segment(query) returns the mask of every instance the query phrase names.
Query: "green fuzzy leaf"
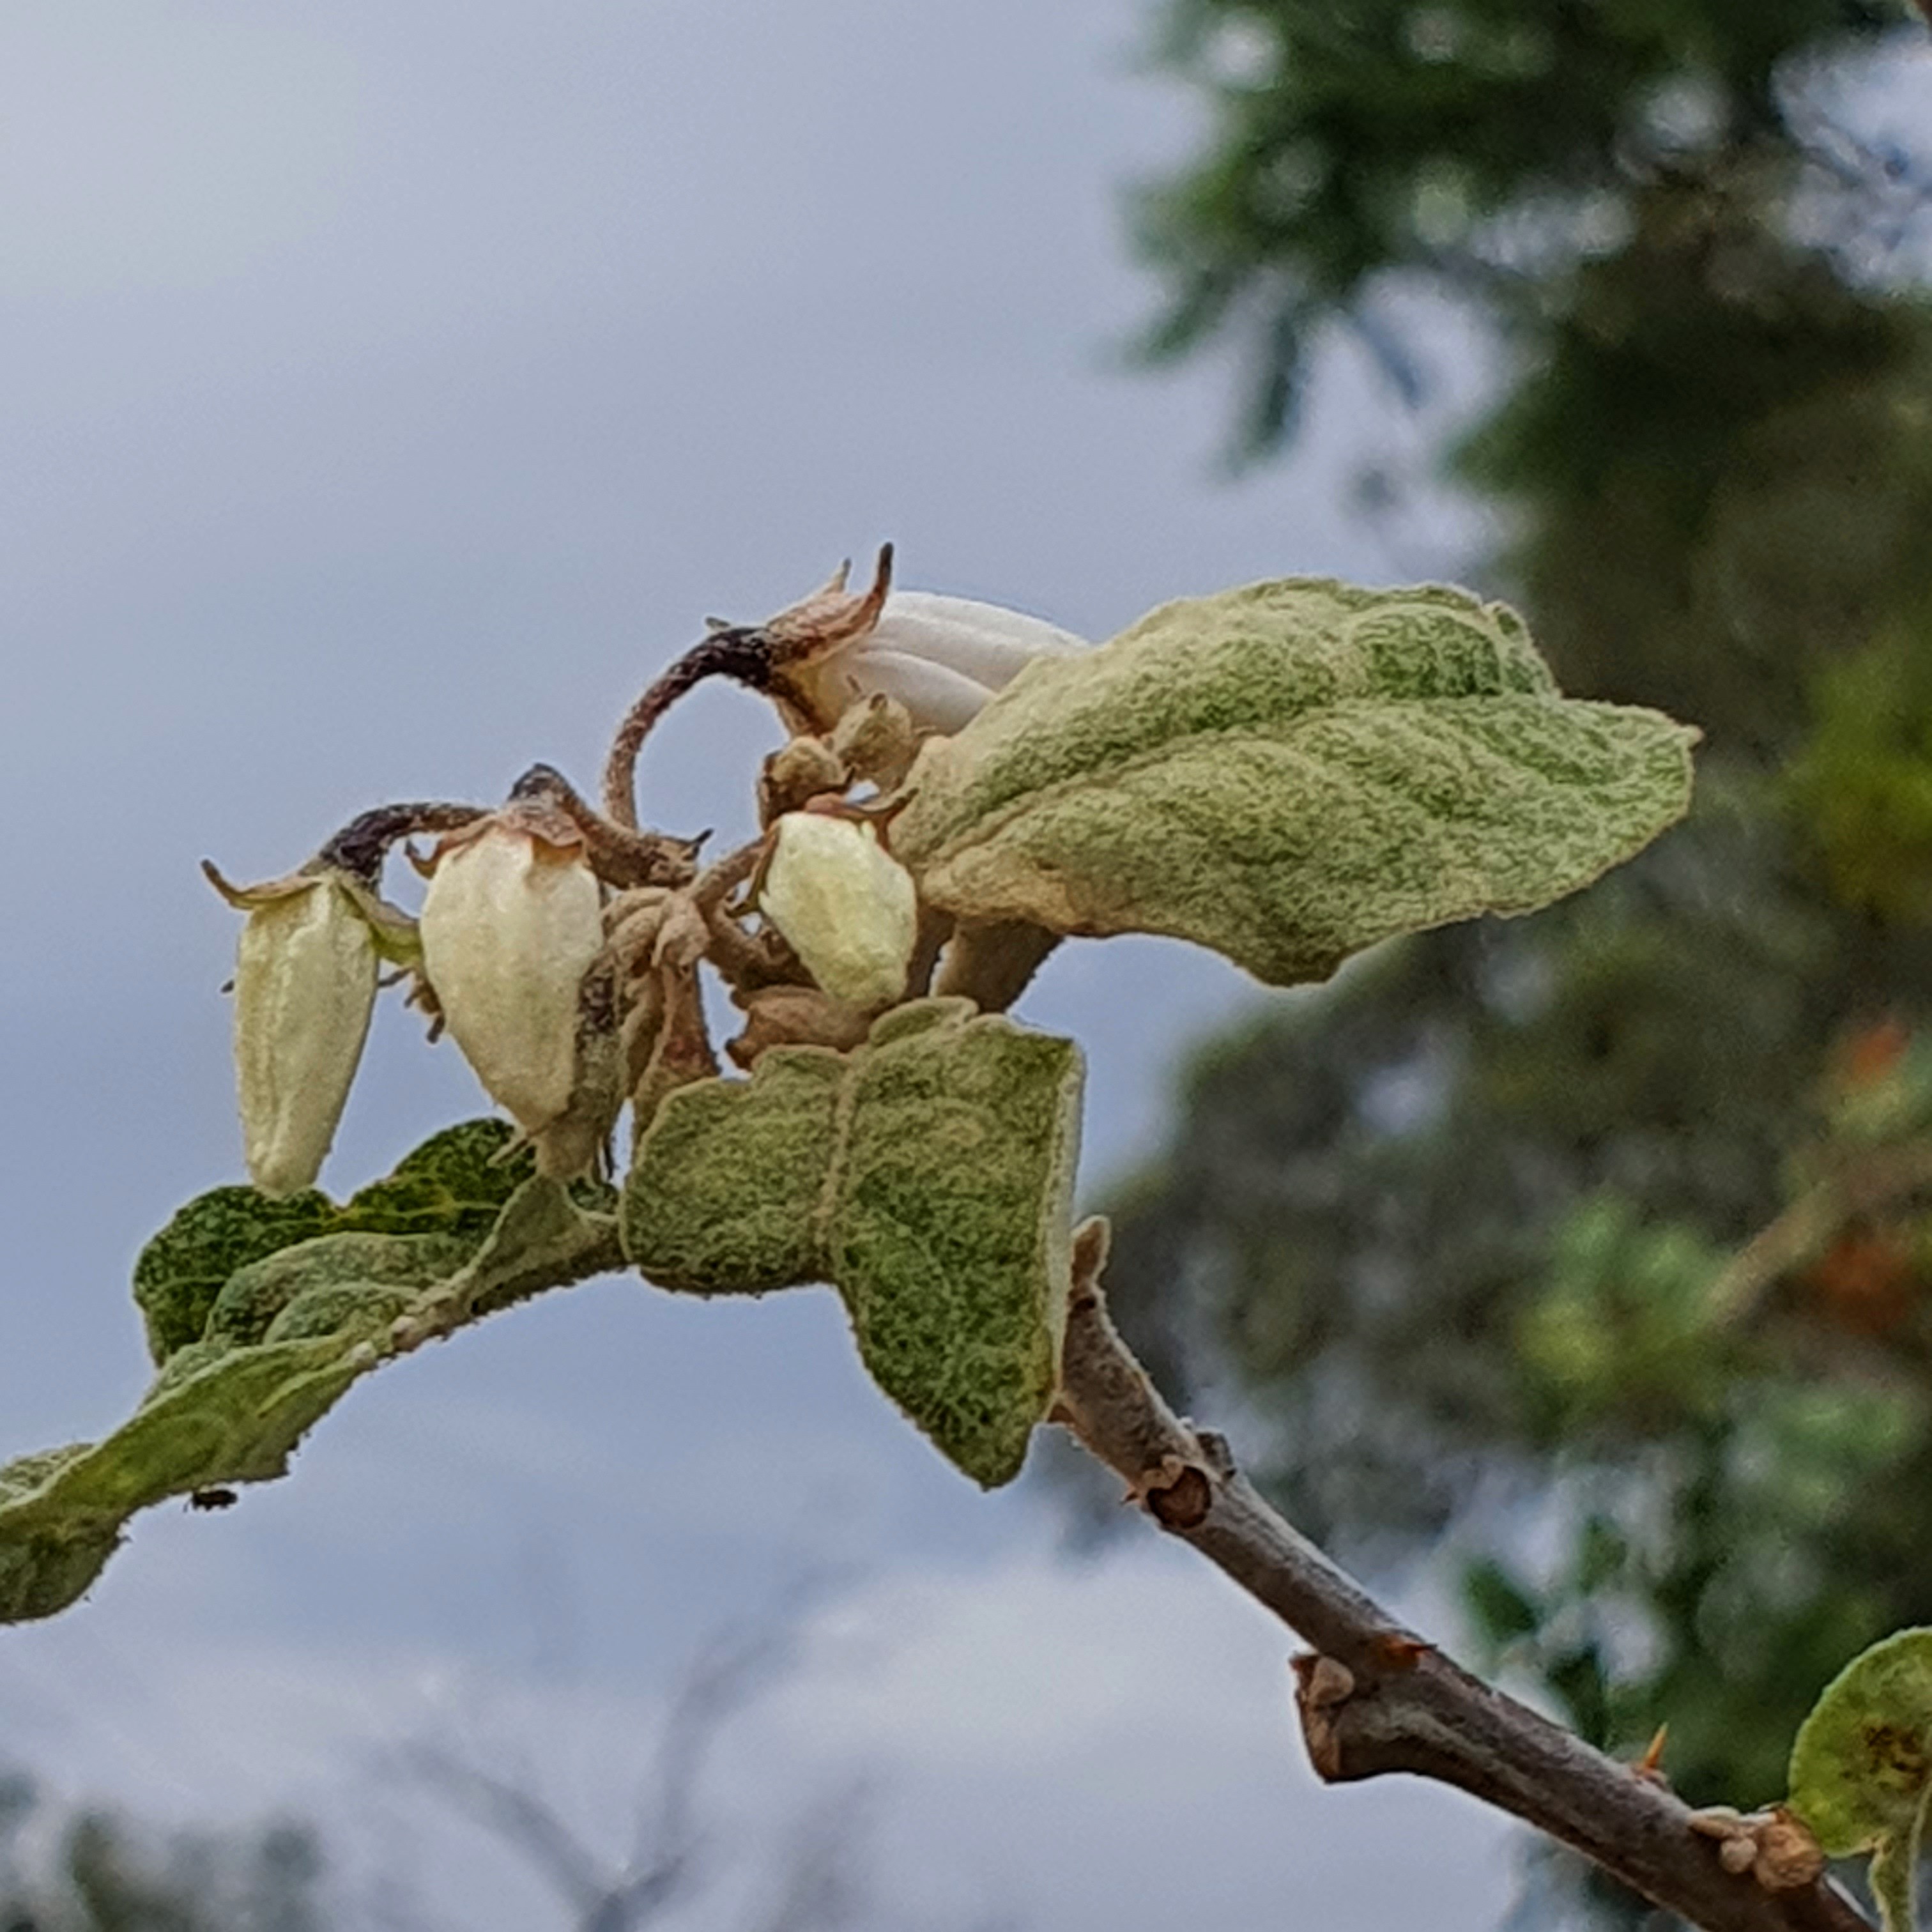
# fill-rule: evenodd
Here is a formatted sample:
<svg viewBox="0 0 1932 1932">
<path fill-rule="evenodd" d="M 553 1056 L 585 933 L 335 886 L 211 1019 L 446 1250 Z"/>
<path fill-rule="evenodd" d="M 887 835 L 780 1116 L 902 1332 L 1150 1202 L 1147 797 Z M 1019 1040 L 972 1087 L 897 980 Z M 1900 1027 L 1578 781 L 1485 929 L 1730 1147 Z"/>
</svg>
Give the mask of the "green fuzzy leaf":
<svg viewBox="0 0 1932 1932">
<path fill-rule="evenodd" d="M 514 1131 L 500 1119 L 483 1118 L 464 1123 L 434 1135 L 407 1155 L 391 1175 L 364 1188 L 340 1208 L 316 1190 L 275 1201 L 244 1185 L 220 1187 L 190 1201 L 146 1246 L 135 1265 L 134 1294 L 146 1322 L 151 1354 L 158 1364 L 206 1334 L 218 1298 L 238 1270 L 320 1236 L 352 1232 L 398 1235 L 439 1234 L 466 1241 L 473 1250 L 512 1193 L 535 1170 L 528 1150 L 502 1160 Z"/>
<path fill-rule="evenodd" d="M 1165 605 L 1094 652 L 1036 661 L 953 738 L 930 740 L 908 779 L 892 844 L 932 904 L 973 922 L 1018 920 L 1062 934 L 1164 933 L 1214 947 L 1274 985 L 1321 980 L 1351 953 L 1391 936 L 1488 913 L 1527 913 L 1577 889 L 1636 853 L 1688 808 L 1692 732 L 1654 712 L 1563 699 L 1514 612 L 1448 588 L 1369 592 L 1324 580 L 1292 579 Z"/>
<path fill-rule="evenodd" d="M 751 1080 L 711 1079 L 676 1088 L 664 1099 L 637 1146 L 623 1196 L 620 1225 L 626 1256 L 658 1286 L 705 1294 L 755 1294 L 824 1280 L 827 1264 L 824 1211 L 838 1154 L 838 1120 L 853 1071 L 852 1060 L 827 1048 L 775 1048 L 762 1054 Z"/>
<path fill-rule="evenodd" d="M 158 1364 L 202 1336 L 216 1298 L 236 1270 L 336 1227 L 340 1211 L 322 1193 L 310 1190 L 284 1200 L 271 1200 L 249 1186 L 232 1186 L 213 1190 L 187 1203 L 143 1250 L 134 1270 L 134 1296 L 146 1322 L 151 1357 Z"/>
<path fill-rule="evenodd" d="M 191 1203 L 142 1258 L 158 1296 L 176 1290 L 176 1315 L 202 1300 L 207 1332 L 173 1348 L 130 1420 L 103 1441 L 28 1456 L 0 1468 L 0 1622 L 52 1615 L 89 1588 L 136 1509 L 202 1489 L 280 1476 L 302 1436 L 358 1378 L 387 1359 L 544 1287 L 559 1286 L 622 1265 L 614 1221 L 585 1210 L 554 1181 L 528 1178 L 476 1228 L 482 1202 L 474 1160 L 485 1125 L 501 1144 L 497 1124 L 487 1122 L 436 1137 L 392 1177 L 338 1210 L 318 1195 L 276 1204 L 233 1187 Z M 460 1233 L 382 1232 L 352 1227 L 303 1238 L 318 1206 L 335 1220 L 430 1217 Z M 224 1257 L 235 1263 L 223 1280 L 212 1278 Z"/>
<path fill-rule="evenodd" d="M 704 1294 L 752 1293 L 828 1280 L 845 1300 L 862 1360 L 878 1383 L 960 1469 L 988 1488 L 1012 1479 L 1054 1394 L 1064 1317 L 1082 1064 L 1072 1043 L 976 1013 L 970 1001 L 941 998 L 914 1003 L 880 1018 L 866 1045 L 848 1055 L 815 1047 L 775 1048 L 760 1057 L 751 1079 L 700 1082 L 672 1093 L 638 1144 L 622 1204 L 622 1238 L 632 1264 L 660 1286 Z"/>
<path fill-rule="evenodd" d="M 1861 1653 L 1826 1688 L 1798 1733 L 1790 1766 L 1790 1805 L 1832 1856 L 1874 1852 L 1870 1878 L 1888 1932 L 1912 1932 L 1914 1883 L 1928 1799 L 1932 1793 L 1932 1628 L 1902 1630 Z"/>
</svg>

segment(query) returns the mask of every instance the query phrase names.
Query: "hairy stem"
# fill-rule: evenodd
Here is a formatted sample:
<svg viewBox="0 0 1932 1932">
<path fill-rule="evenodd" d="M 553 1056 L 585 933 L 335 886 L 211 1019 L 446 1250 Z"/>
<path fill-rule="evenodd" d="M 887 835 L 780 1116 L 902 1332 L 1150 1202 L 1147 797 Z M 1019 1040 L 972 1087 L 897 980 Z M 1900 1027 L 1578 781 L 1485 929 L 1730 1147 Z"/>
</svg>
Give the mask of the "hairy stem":
<svg viewBox="0 0 1932 1932">
<path fill-rule="evenodd" d="M 415 834 L 454 831 L 488 815 L 489 808 L 440 802 L 418 802 L 386 805 L 363 812 L 335 833 L 320 850 L 317 862 L 350 873 L 374 890 L 378 886 L 382 863 L 392 847 L 401 839 Z"/>
<path fill-rule="evenodd" d="M 538 798 L 559 808 L 583 834 L 592 871 L 607 884 L 622 891 L 644 886 L 680 886 L 690 882 L 695 872 L 695 856 L 709 833 L 688 840 L 638 830 L 634 820 L 627 824 L 615 823 L 592 807 L 554 766 L 539 764 L 524 772 L 512 790 L 512 799 Z"/>
<path fill-rule="evenodd" d="M 1099 1282 L 1106 1254 L 1106 1224 L 1089 1221 L 1078 1232 L 1057 1420 L 1128 1484 L 1130 1494 L 1163 1528 L 1193 1546 L 1313 1648 L 1295 1661 L 1298 1708 L 1313 1768 L 1328 1783 L 1404 1772 L 1452 1784 L 1533 1826 L 1584 1855 L 1631 1888 L 1708 1932 L 1870 1932 L 1868 1922 L 1828 1880 L 1778 1891 L 1724 1869 L 1714 1843 L 1692 1827 L 1690 1808 L 1653 1778 L 1597 1751 L 1550 1720 L 1479 1681 L 1402 1624 L 1273 1509 L 1236 1469 L 1223 1438 L 1177 1419 L 1123 1342 L 1107 1313 Z"/>
<path fill-rule="evenodd" d="M 772 661 L 771 644 L 761 630 L 721 627 L 685 653 L 655 680 L 637 700 L 620 724 L 605 764 L 601 784 L 604 812 L 616 825 L 634 830 L 638 825 L 634 787 L 635 766 L 644 743 L 659 718 L 679 699 L 707 678 L 722 675 L 763 693 L 769 686 Z"/>
</svg>

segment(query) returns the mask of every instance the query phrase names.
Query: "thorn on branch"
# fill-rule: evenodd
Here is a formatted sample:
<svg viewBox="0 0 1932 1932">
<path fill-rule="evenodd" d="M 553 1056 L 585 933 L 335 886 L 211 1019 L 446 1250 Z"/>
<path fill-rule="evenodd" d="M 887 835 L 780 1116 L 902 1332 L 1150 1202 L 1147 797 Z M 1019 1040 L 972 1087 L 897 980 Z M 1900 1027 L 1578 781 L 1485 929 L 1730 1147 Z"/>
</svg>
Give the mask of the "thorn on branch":
<svg viewBox="0 0 1932 1932">
<path fill-rule="evenodd" d="M 1434 1647 L 1425 1640 L 1406 1632 L 1388 1631 L 1378 1634 L 1371 1640 L 1370 1648 L 1376 1664 L 1393 1674 L 1412 1670 Z"/>
</svg>

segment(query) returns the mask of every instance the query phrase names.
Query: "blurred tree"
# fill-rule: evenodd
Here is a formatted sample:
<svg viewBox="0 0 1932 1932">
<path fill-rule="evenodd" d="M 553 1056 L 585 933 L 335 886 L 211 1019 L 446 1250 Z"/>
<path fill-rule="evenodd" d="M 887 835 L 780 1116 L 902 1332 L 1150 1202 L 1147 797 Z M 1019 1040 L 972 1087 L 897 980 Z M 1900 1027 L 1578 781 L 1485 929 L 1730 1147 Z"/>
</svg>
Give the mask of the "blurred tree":
<svg viewBox="0 0 1932 1932">
<path fill-rule="evenodd" d="M 1169 1148 L 1118 1199 L 1113 1296 L 1131 1340 L 1179 1390 L 1216 1388 L 1249 1410 L 1265 1485 L 1319 1534 L 1392 1553 L 1450 1532 L 1478 1624 L 1598 1742 L 1636 1751 L 1668 1719 L 1667 1770 L 1694 1798 L 1751 1802 L 1779 1795 L 1789 1740 L 1824 1680 L 1866 1641 L 1932 1615 L 1932 314 L 1912 254 L 1932 168 L 1859 130 L 1860 108 L 1923 48 L 1909 9 L 1836 0 L 1171 0 L 1163 56 L 1214 107 L 1205 153 L 1141 203 L 1141 240 L 1171 290 L 1155 354 L 1235 349 L 1246 367 L 1240 446 L 1256 456 L 1286 442 L 1316 343 L 1352 331 L 1412 397 L 1426 386 L 1406 291 L 1471 304 L 1508 351 L 1505 392 L 1448 456 L 1453 473 L 1508 512 L 1512 541 L 1486 568 L 1526 609 L 1568 688 L 1672 710 L 1706 732 L 1694 819 L 1600 889 L 1530 921 L 1455 928 L 1400 944 L 1209 1046 L 1189 1076 Z"/>
<path fill-rule="evenodd" d="M 557 1924 L 574 1932 L 643 1932 L 662 1923 L 690 1923 L 698 1907 L 710 1924 L 741 1924 L 758 1932 L 853 1932 L 905 1921 L 903 1909 L 887 1909 L 875 1900 L 867 1853 L 868 1792 L 860 1777 L 820 1790 L 779 1836 L 776 1850 L 730 1829 L 706 1774 L 728 1724 L 759 1697 L 781 1686 L 798 1663 L 797 1628 L 788 1612 L 716 1633 L 684 1670 L 649 1750 L 649 1762 L 634 1796 L 631 1842 L 619 1856 L 599 1849 L 592 1833 L 550 1802 L 527 1765 L 507 1771 L 490 1768 L 477 1751 L 424 1738 L 410 1742 L 400 1754 L 399 1766 L 413 1785 L 477 1828 L 540 1879 L 556 1902 Z M 1022 1921 L 1006 1916 L 979 1922 L 983 1932 L 1018 1932 Z M 748 1894 L 722 1913 L 715 1900 L 719 1892 Z"/>
<path fill-rule="evenodd" d="M 874 1898 L 868 1841 L 868 1790 L 860 1777 L 820 1789 L 770 1845 L 745 1836 L 717 1800 L 709 1772 L 727 1726 L 759 1697 L 781 1687 L 797 1662 L 796 1625 L 777 1616 L 714 1634 L 680 1676 L 634 1798 L 632 1840 L 621 1855 L 600 1850 L 596 1831 L 550 1800 L 526 1760 L 493 1768 L 476 1750 L 428 1738 L 406 1742 L 395 1754 L 401 1816 L 420 1813 L 424 1797 L 476 1828 L 538 1879 L 553 1898 L 556 1924 L 574 1932 L 635 1932 L 670 1922 L 744 1924 L 758 1932 L 854 1932 L 906 1918 Z M 427 1897 L 415 1880 L 390 1874 L 379 1887 L 380 1904 L 326 1910 L 321 1895 L 323 1859 L 314 1834 L 298 1826 L 159 1834 L 122 1816 L 92 1808 L 70 1810 L 52 1801 L 27 1775 L 0 1772 L 0 1932 L 321 1932 L 325 1924 L 376 1924 L 409 1931 L 448 1922 L 436 1896 L 440 1873 L 430 1873 Z M 976 1921 L 983 1932 L 1018 1932 L 1022 1921 L 1008 1914 Z"/>
<path fill-rule="evenodd" d="M 298 1826 L 274 1824 L 256 1832 L 213 1835 L 182 1832 L 158 1841 L 115 1814 L 96 1810 L 62 1813 L 26 1777 L 0 1774 L 0 1932 L 318 1932 L 326 1921 L 318 1895 L 322 1863 L 314 1837 Z"/>
</svg>

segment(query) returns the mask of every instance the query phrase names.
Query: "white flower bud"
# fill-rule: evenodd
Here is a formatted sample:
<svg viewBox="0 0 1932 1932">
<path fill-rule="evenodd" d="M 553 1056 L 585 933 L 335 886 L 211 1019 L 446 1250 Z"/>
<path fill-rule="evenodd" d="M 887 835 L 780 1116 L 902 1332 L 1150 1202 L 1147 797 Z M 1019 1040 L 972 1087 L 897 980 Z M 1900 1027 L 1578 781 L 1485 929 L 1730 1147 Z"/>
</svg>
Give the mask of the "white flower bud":
<svg viewBox="0 0 1932 1932">
<path fill-rule="evenodd" d="M 1028 663 L 1041 656 L 1061 656 L 1089 648 L 1084 640 L 1040 619 L 989 604 L 934 593 L 895 591 L 887 597 L 880 621 L 861 638 L 830 652 L 808 672 L 820 708 L 832 718 L 875 692 L 899 700 L 920 730 L 950 734 L 959 730 Z"/>
<path fill-rule="evenodd" d="M 586 972 L 604 946 L 601 892 L 574 827 L 546 824 L 541 812 L 513 806 L 442 842 L 419 919 L 424 972 L 450 1033 L 487 1090 L 528 1134 L 538 1134 L 569 1107 L 576 1079 L 580 988 Z"/>
<path fill-rule="evenodd" d="M 772 847 L 759 892 L 759 908 L 782 933 L 824 993 L 863 1010 L 886 1006 L 902 996 L 916 938 L 918 914 L 916 889 L 910 874 L 881 847 L 873 827 L 839 814 L 802 810 L 782 816 L 774 828 Z"/>
<path fill-rule="evenodd" d="M 234 982 L 234 1047 L 246 1162 L 254 1185 L 272 1198 L 288 1196 L 314 1184 L 332 1141 L 363 1049 L 378 984 L 378 948 L 363 896 L 353 883 L 333 872 L 300 873 L 256 887 L 233 887 L 208 865 L 204 869 L 224 897 L 246 913 Z"/>
</svg>

